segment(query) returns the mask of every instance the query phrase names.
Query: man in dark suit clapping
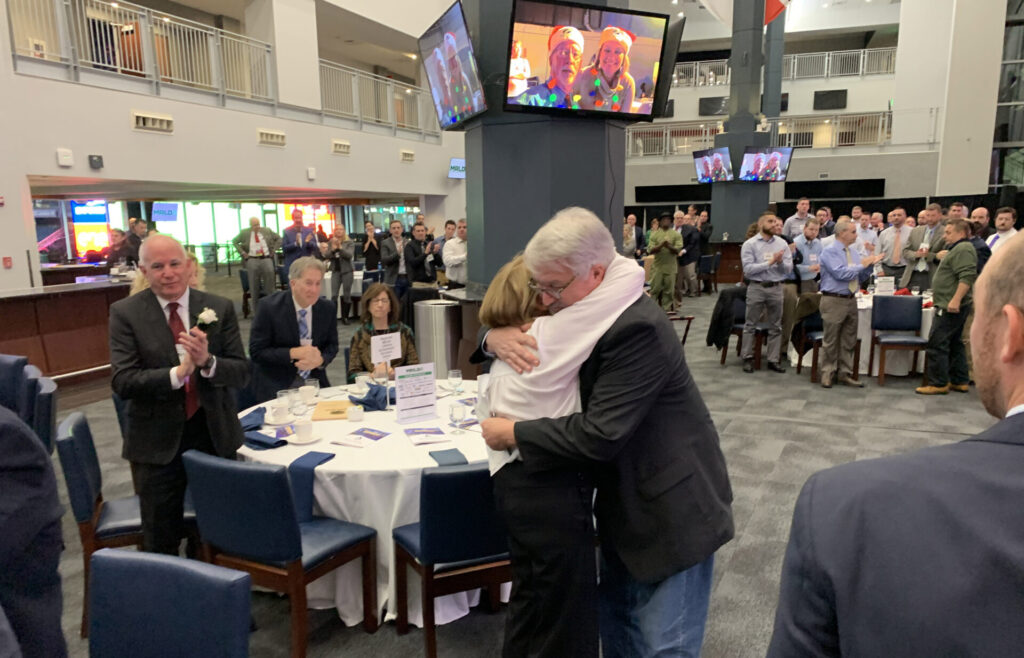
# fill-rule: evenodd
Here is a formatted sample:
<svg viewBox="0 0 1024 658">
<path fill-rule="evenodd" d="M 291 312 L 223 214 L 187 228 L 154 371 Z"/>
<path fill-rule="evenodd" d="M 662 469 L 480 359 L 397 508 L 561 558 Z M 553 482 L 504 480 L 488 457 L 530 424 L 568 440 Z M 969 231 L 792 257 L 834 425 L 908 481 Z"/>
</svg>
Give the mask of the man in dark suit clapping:
<svg viewBox="0 0 1024 658">
<path fill-rule="evenodd" d="M 848 463 L 813 475 L 799 493 L 783 567 L 774 632 L 768 653 L 770 657 L 809 656 L 1019 656 L 1024 642 L 1024 504 L 1024 308 L 1024 237 L 1015 236 L 993 257 L 975 285 L 975 318 L 971 333 L 978 393 L 987 411 L 999 420 L 994 426 L 967 440 L 900 456 Z"/>
<path fill-rule="evenodd" d="M 424 224 L 418 223 L 412 227 L 412 240 L 406 241 L 404 248 L 405 261 L 410 281 L 414 283 L 428 284 L 434 282 L 435 278 L 432 273 L 428 273 L 427 260 L 433 253 L 435 247 L 434 242 L 426 242 L 427 230 Z"/>
<path fill-rule="evenodd" d="M 300 385 L 306 378 L 316 378 L 322 387 L 330 386 L 325 369 L 338 354 L 338 340 L 336 308 L 332 301 L 319 297 L 324 270 L 324 264 L 315 258 L 303 257 L 294 262 L 289 271 L 289 290 L 280 291 L 267 298 L 260 307 L 253 322 L 250 338 L 250 355 L 254 364 L 253 391 L 258 401 L 273 399 L 278 391 Z"/>
<path fill-rule="evenodd" d="M 190 448 L 232 459 L 243 438 L 231 389 L 245 386 L 249 371 L 232 301 L 188 287 L 189 263 L 181 244 L 169 236 L 155 235 L 144 241 L 140 253 L 140 268 L 151 287 L 110 306 L 110 344 L 113 390 L 126 402 L 129 427 L 122 454 L 131 464 L 140 499 L 145 550 L 177 555 L 183 528 L 182 518 L 186 479 L 180 455 Z"/>
</svg>

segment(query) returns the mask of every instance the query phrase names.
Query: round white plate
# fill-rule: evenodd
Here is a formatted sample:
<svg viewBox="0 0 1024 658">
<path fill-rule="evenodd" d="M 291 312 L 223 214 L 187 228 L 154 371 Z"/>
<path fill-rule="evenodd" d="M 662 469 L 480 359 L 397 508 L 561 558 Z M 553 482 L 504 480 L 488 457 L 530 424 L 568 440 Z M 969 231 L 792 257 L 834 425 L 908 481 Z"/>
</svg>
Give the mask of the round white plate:
<svg viewBox="0 0 1024 658">
<path fill-rule="evenodd" d="M 320 440 L 319 437 L 313 436 L 306 440 L 302 440 L 298 438 L 298 436 L 294 434 L 286 438 L 286 439 L 289 444 L 296 445 L 304 445 L 312 443 Z"/>
</svg>

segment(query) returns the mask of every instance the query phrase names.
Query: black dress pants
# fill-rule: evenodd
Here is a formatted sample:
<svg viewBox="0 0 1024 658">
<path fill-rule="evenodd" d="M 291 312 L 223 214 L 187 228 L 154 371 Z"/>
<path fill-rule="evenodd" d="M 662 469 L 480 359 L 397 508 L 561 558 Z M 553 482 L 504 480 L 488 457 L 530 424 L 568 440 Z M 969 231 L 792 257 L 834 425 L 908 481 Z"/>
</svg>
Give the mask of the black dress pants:
<svg viewBox="0 0 1024 658">
<path fill-rule="evenodd" d="M 133 462 L 132 469 L 138 490 L 143 533 L 143 550 L 149 552 L 178 555 L 181 541 L 184 534 L 183 512 L 187 480 L 181 456 L 187 450 L 194 449 L 211 454 L 215 454 L 206 421 L 205 411 L 201 408 L 185 424 L 178 452 L 168 464 L 161 465 Z"/>
<path fill-rule="evenodd" d="M 494 475 L 495 499 L 507 527 L 513 579 L 503 650 L 504 658 L 598 658 L 598 604 L 595 535 L 592 512 L 593 486 L 588 477 L 576 472 L 564 471 L 528 474 L 519 460 L 505 465 Z"/>
<path fill-rule="evenodd" d="M 971 310 L 970 305 L 962 305 L 959 313 L 950 313 L 942 309 L 937 309 L 928 339 L 926 373 L 926 377 L 930 385 L 939 387 L 951 384 L 961 385 L 970 383 L 965 347 L 962 340 L 963 330 L 967 317 Z"/>
</svg>

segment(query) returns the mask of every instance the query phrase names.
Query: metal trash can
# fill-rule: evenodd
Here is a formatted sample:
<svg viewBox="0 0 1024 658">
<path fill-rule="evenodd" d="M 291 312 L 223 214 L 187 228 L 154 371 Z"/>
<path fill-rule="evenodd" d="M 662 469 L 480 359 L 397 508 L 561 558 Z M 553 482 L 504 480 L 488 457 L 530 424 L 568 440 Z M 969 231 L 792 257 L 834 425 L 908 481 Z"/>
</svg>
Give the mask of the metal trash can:
<svg viewBox="0 0 1024 658">
<path fill-rule="evenodd" d="M 445 378 L 449 369 L 455 365 L 457 358 L 457 349 L 461 334 L 461 320 L 460 303 L 448 300 L 425 300 L 414 303 L 415 331 L 415 340 L 420 363 L 434 363 L 434 370 L 437 378 Z"/>
</svg>

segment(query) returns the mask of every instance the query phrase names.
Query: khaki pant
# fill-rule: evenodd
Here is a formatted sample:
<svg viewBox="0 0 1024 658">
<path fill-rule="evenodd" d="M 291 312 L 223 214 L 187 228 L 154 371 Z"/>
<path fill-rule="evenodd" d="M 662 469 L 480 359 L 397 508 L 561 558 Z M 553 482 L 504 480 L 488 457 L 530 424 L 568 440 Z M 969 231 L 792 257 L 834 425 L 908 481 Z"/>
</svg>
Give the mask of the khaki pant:
<svg viewBox="0 0 1024 658">
<path fill-rule="evenodd" d="M 837 371 L 840 376 L 855 376 L 857 365 L 854 361 L 858 324 L 858 311 L 855 297 L 841 298 L 823 295 L 821 299 L 819 310 L 822 317 L 824 333 L 820 366 L 821 381 L 833 378 Z"/>
<path fill-rule="evenodd" d="M 673 271 L 663 271 L 656 269 L 652 269 L 650 296 L 666 311 L 672 310 L 674 303 L 674 291 L 673 289 L 677 273 Z"/>
<path fill-rule="evenodd" d="M 768 324 L 767 349 L 767 360 L 771 363 L 779 364 L 781 343 L 781 322 L 783 306 L 783 286 L 764 287 L 756 282 L 751 282 L 748 287 L 746 295 L 746 313 L 741 352 L 741 357 L 745 360 L 754 358 L 754 340 L 755 326 L 764 316 L 763 321 Z"/>
</svg>

